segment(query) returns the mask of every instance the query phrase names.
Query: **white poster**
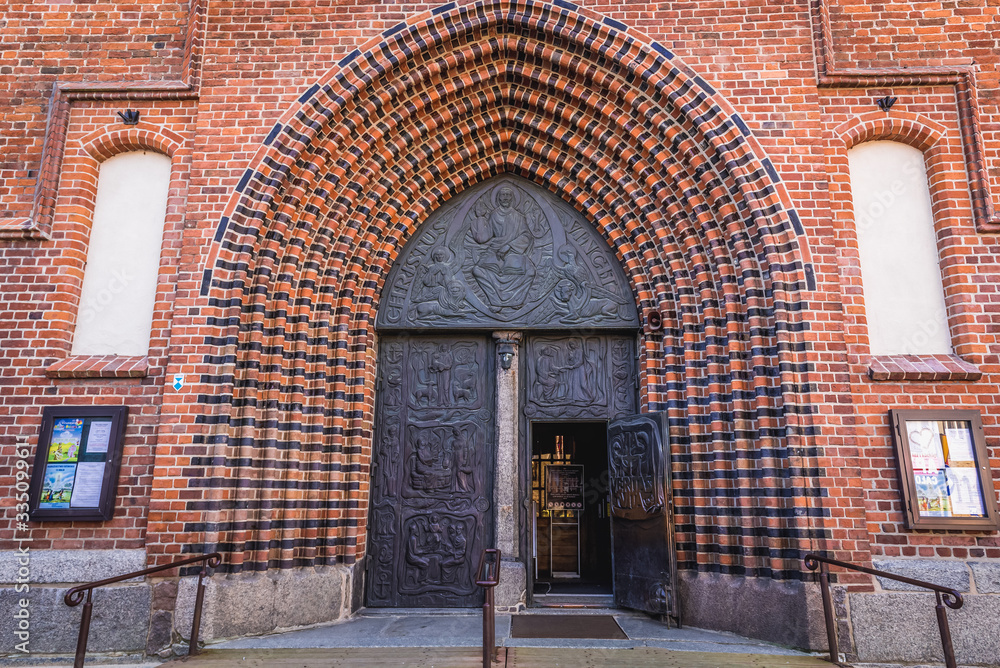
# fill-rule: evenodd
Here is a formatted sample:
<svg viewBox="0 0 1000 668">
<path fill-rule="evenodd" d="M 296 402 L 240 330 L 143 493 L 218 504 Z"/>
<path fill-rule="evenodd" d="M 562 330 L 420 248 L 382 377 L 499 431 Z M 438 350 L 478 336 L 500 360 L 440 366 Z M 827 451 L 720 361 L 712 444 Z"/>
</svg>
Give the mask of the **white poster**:
<svg viewBox="0 0 1000 668">
<path fill-rule="evenodd" d="M 104 475 L 105 462 L 80 462 L 77 466 L 76 477 L 70 504 L 71 507 L 90 507 L 94 508 L 99 507 Z"/>
<path fill-rule="evenodd" d="M 915 472 L 936 472 L 943 468 L 945 464 L 938 425 L 936 421 L 906 421 L 906 427 L 913 468 Z"/>
<path fill-rule="evenodd" d="M 981 517 L 985 516 L 980 488 L 980 483 L 976 467 L 960 467 L 952 466 L 947 469 L 946 473 L 953 516 L 966 516 Z"/>
<path fill-rule="evenodd" d="M 955 429 L 947 428 L 945 434 L 949 449 L 949 457 L 952 462 L 975 462 L 972 440 L 968 429 Z"/>
<path fill-rule="evenodd" d="M 100 453 L 107 453 L 110 445 L 112 421 L 95 421 L 90 423 L 88 440 L 86 447 L 87 454 Z"/>
</svg>

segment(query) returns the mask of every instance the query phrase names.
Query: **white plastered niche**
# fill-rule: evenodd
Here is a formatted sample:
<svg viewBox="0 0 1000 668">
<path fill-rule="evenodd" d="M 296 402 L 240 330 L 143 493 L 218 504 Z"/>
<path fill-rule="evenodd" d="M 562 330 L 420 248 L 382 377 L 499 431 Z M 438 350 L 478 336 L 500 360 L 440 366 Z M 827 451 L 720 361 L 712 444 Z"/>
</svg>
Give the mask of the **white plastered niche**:
<svg viewBox="0 0 1000 668">
<path fill-rule="evenodd" d="M 859 249 L 871 355 L 924 354 L 948 354 L 952 353 L 926 167 L 923 154 L 919 149 L 893 141 L 875 141 L 858 145 L 848 152 L 856 229 Z"/>
<path fill-rule="evenodd" d="M 148 353 L 170 177 L 171 161 L 167 156 L 149 151 L 135 151 L 114 156 L 100 164 L 95 207 L 76 327 L 71 355 L 107 355 L 140 356 Z"/>
</svg>

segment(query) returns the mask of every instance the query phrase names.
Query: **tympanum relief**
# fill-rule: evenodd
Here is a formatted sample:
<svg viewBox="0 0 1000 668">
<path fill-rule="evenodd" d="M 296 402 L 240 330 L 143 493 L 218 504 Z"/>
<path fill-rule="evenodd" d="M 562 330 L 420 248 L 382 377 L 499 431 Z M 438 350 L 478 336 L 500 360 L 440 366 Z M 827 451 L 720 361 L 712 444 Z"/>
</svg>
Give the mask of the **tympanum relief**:
<svg viewBox="0 0 1000 668">
<path fill-rule="evenodd" d="M 493 327 L 507 329 L 585 326 L 589 328 L 637 327 L 638 322 L 634 301 L 609 246 L 585 219 L 557 198 L 523 179 L 505 177 L 489 181 L 463 194 L 434 214 L 408 243 L 387 281 L 379 316 L 380 328 L 445 327 Z"/>
</svg>

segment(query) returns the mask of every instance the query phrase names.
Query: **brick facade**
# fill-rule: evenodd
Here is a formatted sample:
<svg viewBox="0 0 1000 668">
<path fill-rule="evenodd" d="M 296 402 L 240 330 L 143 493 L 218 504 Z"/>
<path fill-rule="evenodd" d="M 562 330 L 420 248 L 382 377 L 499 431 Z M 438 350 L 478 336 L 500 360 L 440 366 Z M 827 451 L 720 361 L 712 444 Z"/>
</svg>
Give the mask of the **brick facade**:
<svg viewBox="0 0 1000 668">
<path fill-rule="evenodd" d="M 996 484 L 1000 486 L 1000 226 L 993 202 L 1000 194 L 1000 123 L 996 7 L 984 2 L 871 3 L 793 2 L 546 3 L 517 0 L 420 5 L 269 2 L 136 5 L 11 4 L 1 19 L 0 74 L 0 321 L 0 484 L 12 486 L 15 443 L 36 438 L 43 405 L 126 402 L 130 408 L 118 512 L 110 523 L 35 524 L 29 529 L 32 549 L 146 548 L 151 566 L 181 553 L 220 549 L 230 573 L 352 564 L 364 555 L 375 388 L 376 315 L 383 281 L 404 243 L 437 207 L 469 186 L 511 172 L 556 193 L 592 220 L 620 261 L 642 314 L 661 312 L 663 331 L 644 326 L 640 364 L 642 406 L 671 413 L 679 563 L 684 572 L 802 581 L 801 555 L 817 548 L 858 564 L 895 556 L 1000 561 L 1000 532 L 907 531 L 887 418 L 888 408 L 980 408 Z M 954 355 L 915 359 L 870 356 L 846 152 L 852 145 L 882 139 L 905 142 L 925 151 Z M 150 350 L 147 358 L 76 358 L 69 356 L 100 160 L 131 149 L 171 155 L 173 167 Z M 13 497 L 7 495 L 0 539 L 13 546 Z M 852 593 L 873 591 L 870 577 L 841 576 Z M 123 126 L 115 115 L 126 107 L 141 112 L 138 126 Z M 189 380 L 179 392 L 163 381 L 176 373 Z M 891 95 L 899 99 L 887 114 L 874 101 Z"/>
</svg>

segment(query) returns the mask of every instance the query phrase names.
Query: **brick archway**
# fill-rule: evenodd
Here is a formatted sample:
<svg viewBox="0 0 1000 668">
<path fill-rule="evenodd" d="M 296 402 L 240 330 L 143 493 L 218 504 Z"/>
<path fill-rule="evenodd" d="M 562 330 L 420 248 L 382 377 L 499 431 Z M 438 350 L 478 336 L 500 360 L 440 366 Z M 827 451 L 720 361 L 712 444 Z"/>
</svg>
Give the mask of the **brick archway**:
<svg viewBox="0 0 1000 668">
<path fill-rule="evenodd" d="M 212 501 L 188 501 L 187 510 L 201 518 L 170 538 L 224 549 L 230 571 L 353 563 L 363 553 L 374 392 L 374 317 L 385 276 L 401 248 L 433 210 L 469 187 L 501 172 L 519 175 L 554 193 L 594 220 L 627 274 L 640 314 L 662 313 L 663 329 L 646 324 L 640 363 L 644 408 L 671 412 L 679 497 L 677 524 L 681 569 L 783 578 L 799 576 L 794 558 L 819 535 L 810 498 L 820 494 L 811 446 L 811 406 L 802 318 L 807 279 L 796 217 L 777 173 L 743 122 L 715 90 L 663 47 L 615 22 L 564 2 L 546 4 L 500 0 L 474 4 L 448 4 L 414 17 L 345 57 L 275 125 L 244 175 L 219 225 L 201 288 L 208 343 L 219 352 L 204 359 L 202 404 L 190 488 L 210 488 Z M 150 523 L 170 519 L 154 505 Z"/>
</svg>

